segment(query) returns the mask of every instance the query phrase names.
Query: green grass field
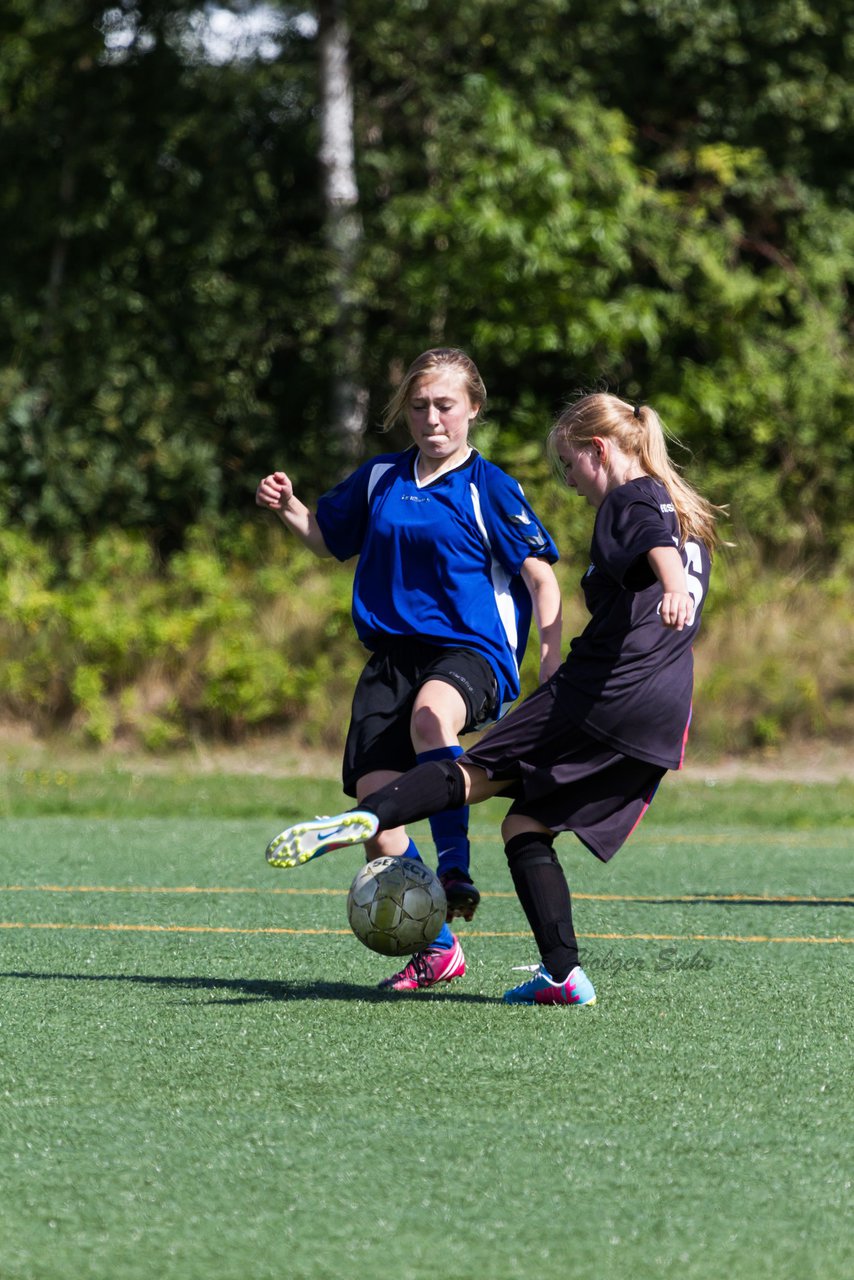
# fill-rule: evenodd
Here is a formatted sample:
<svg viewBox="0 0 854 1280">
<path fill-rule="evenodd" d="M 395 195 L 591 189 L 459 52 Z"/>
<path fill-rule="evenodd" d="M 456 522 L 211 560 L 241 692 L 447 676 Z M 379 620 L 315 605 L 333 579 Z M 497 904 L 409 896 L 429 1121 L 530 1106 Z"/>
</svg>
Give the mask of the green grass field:
<svg viewBox="0 0 854 1280">
<path fill-rule="evenodd" d="M 576 923 L 600 1002 L 591 1010 L 506 1008 L 499 996 L 536 957 L 509 882 L 498 836 L 500 801 L 473 811 L 475 870 L 485 897 L 476 920 L 459 930 L 470 966 L 465 979 L 441 991 L 399 997 L 374 990 L 391 963 L 361 947 L 348 931 L 343 904 L 362 850 L 338 853 L 293 872 L 271 870 L 262 857 L 267 840 L 291 818 L 342 807 L 334 781 L 50 768 L 9 768 L 0 785 L 2 865 L 0 892 L 0 1277 L 5 1280 L 429 1280 L 446 1274 L 464 1280 L 660 1280 L 851 1280 L 854 1262 L 850 1222 L 854 1116 L 851 1082 L 854 784 L 804 786 L 668 780 L 638 833 L 606 869 L 567 837 L 558 843 L 574 891 Z M 428 852 L 427 826 L 414 829 Z"/>
</svg>

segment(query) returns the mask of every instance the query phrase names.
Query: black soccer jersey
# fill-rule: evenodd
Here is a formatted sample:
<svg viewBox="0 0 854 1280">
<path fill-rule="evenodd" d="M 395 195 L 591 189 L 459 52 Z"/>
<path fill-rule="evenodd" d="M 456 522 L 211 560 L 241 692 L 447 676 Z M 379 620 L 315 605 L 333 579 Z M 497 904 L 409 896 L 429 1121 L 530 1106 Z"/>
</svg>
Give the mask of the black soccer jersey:
<svg viewBox="0 0 854 1280">
<path fill-rule="evenodd" d="M 591 618 L 582 634 L 571 642 L 569 655 L 556 677 L 571 691 L 569 716 L 598 740 L 634 757 L 673 769 L 681 765 L 690 717 L 693 686 L 693 642 L 697 632 L 709 579 L 710 559 L 705 545 L 691 540 L 679 548 L 679 527 L 669 493 L 659 481 L 643 476 L 608 493 L 597 513 L 591 545 L 591 563 L 581 583 Z M 681 633 L 663 625 L 659 613 L 662 590 L 645 556 L 654 547 L 677 545 L 686 568 L 687 587 L 694 601 L 694 614 Z"/>
</svg>

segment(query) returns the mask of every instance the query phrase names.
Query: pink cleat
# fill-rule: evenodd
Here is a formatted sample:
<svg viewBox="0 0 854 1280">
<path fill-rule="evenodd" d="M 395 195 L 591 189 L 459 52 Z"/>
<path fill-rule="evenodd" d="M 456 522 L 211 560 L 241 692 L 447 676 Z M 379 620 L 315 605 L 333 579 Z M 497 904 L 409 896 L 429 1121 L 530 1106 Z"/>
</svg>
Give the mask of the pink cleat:
<svg viewBox="0 0 854 1280">
<path fill-rule="evenodd" d="M 428 948 L 414 955 L 404 969 L 377 984 L 381 990 L 410 991 L 432 987 L 442 982 L 449 982 L 464 975 L 466 970 L 465 956 L 458 940 L 454 935 L 454 944 L 450 949 Z"/>
</svg>

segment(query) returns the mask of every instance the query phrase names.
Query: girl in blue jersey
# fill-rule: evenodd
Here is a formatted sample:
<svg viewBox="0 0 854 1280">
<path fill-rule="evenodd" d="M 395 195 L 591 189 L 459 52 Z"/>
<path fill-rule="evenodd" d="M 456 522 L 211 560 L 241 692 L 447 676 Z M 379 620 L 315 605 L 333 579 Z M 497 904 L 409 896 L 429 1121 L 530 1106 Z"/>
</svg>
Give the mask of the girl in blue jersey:
<svg viewBox="0 0 854 1280">
<path fill-rule="evenodd" d="M 419 762 L 451 762 L 463 753 L 458 737 L 498 718 L 519 695 L 519 667 L 533 614 L 540 636 L 540 678 L 550 679 L 560 663 L 560 592 L 551 566 L 559 553 L 515 480 L 471 448 L 468 435 L 487 393 L 474 362 L 460 350 L 443 348 L 426 351 L 413 362 L 386 411 L 385 427 L 404 417 L 413 440 L 412 448 L 372 458 L 320 499 L 314 514 L 295 497 L 289 476 L 278 470 L 260 481 L 255 501 L 270 509 L 318 555 L 357 559 L 353 590 L 353 619 L 359 639 L 372 652 L 355 690 L 343 766 L 344 791 L 360 800 Z M 448 897 L 448 916 L 471 919 L 480 897 L 470 877 L 467 807 L 463 801 L 430 819 L 438 854 L 438 872 Z M 381 985 L 407 990 L 460 976 L 466 971 L 462 947 L 446 925 L 433 946 Z M 419 854 L 402 825 L 380 831 L 367 840 L 368 856 Z"/>
<path fill-rule="evenodd" d="M 669 460 L 661 422 L 651 406 L 634 406 L 610 394 L 583 396 L 560 415 L 549 437 L 549 450 L 567 481 L 596 511 L 589 566 L 581 582 L 591 619 L 555 675 L 456 761 L 425 764 L 363 800 L 359 810 L 328 820 L 340 823 L 341 843 L 352 843 L 377 830 L 502 793 L 514 800 L 501 828 L 512 878 L 541 955 L 532 977 L 503 995 L 507 1003 L 593 1005 L 596 992 L 580 965 L 567 881 L 552 847 L 557 833 L 570 830 L 603 862 L 613 856 L 643 816 L 665 771 L 680 767 L 692 708 L 693 647 L 708 586 L 711 554 L 718 542 L 715 525 L 719 512 L 682 479 Z M 271 843 L 284 865 L 294 865 L 329 848 L 313 821 L 295 826 Z"/>
</svg>

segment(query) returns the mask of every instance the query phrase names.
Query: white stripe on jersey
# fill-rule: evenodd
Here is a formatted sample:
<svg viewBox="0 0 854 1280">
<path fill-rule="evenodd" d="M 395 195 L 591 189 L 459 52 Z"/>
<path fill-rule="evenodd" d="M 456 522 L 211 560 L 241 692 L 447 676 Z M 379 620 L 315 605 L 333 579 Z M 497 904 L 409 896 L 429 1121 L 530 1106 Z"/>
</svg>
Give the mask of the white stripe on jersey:
<svg viewBox="0 0 854 1280">
<path fill-rule="evenodd" d="M 519 669 L 516 655 L 518 640 L 518 633 L 516 609 L 510 589 L 510 577 L 501 565 L 491 554 L 491 546 L 482 512 L 479 491 L 473 483 L 469 487 L 476 521 L 485 545 L 490 554 L 490 573 L 498 615 L 509 643 L 509 650 L 515 666 L 518 678 Z"/>
<path fill-rule="evenodd" d="M 369 477 L 366 497 L 369 504 L 374 490 L 374 489 L 385 472 L 393 468 L 394 464 L 392 461 L 387 463 L 380 463 L 373 467 Z"/>
</svg>

